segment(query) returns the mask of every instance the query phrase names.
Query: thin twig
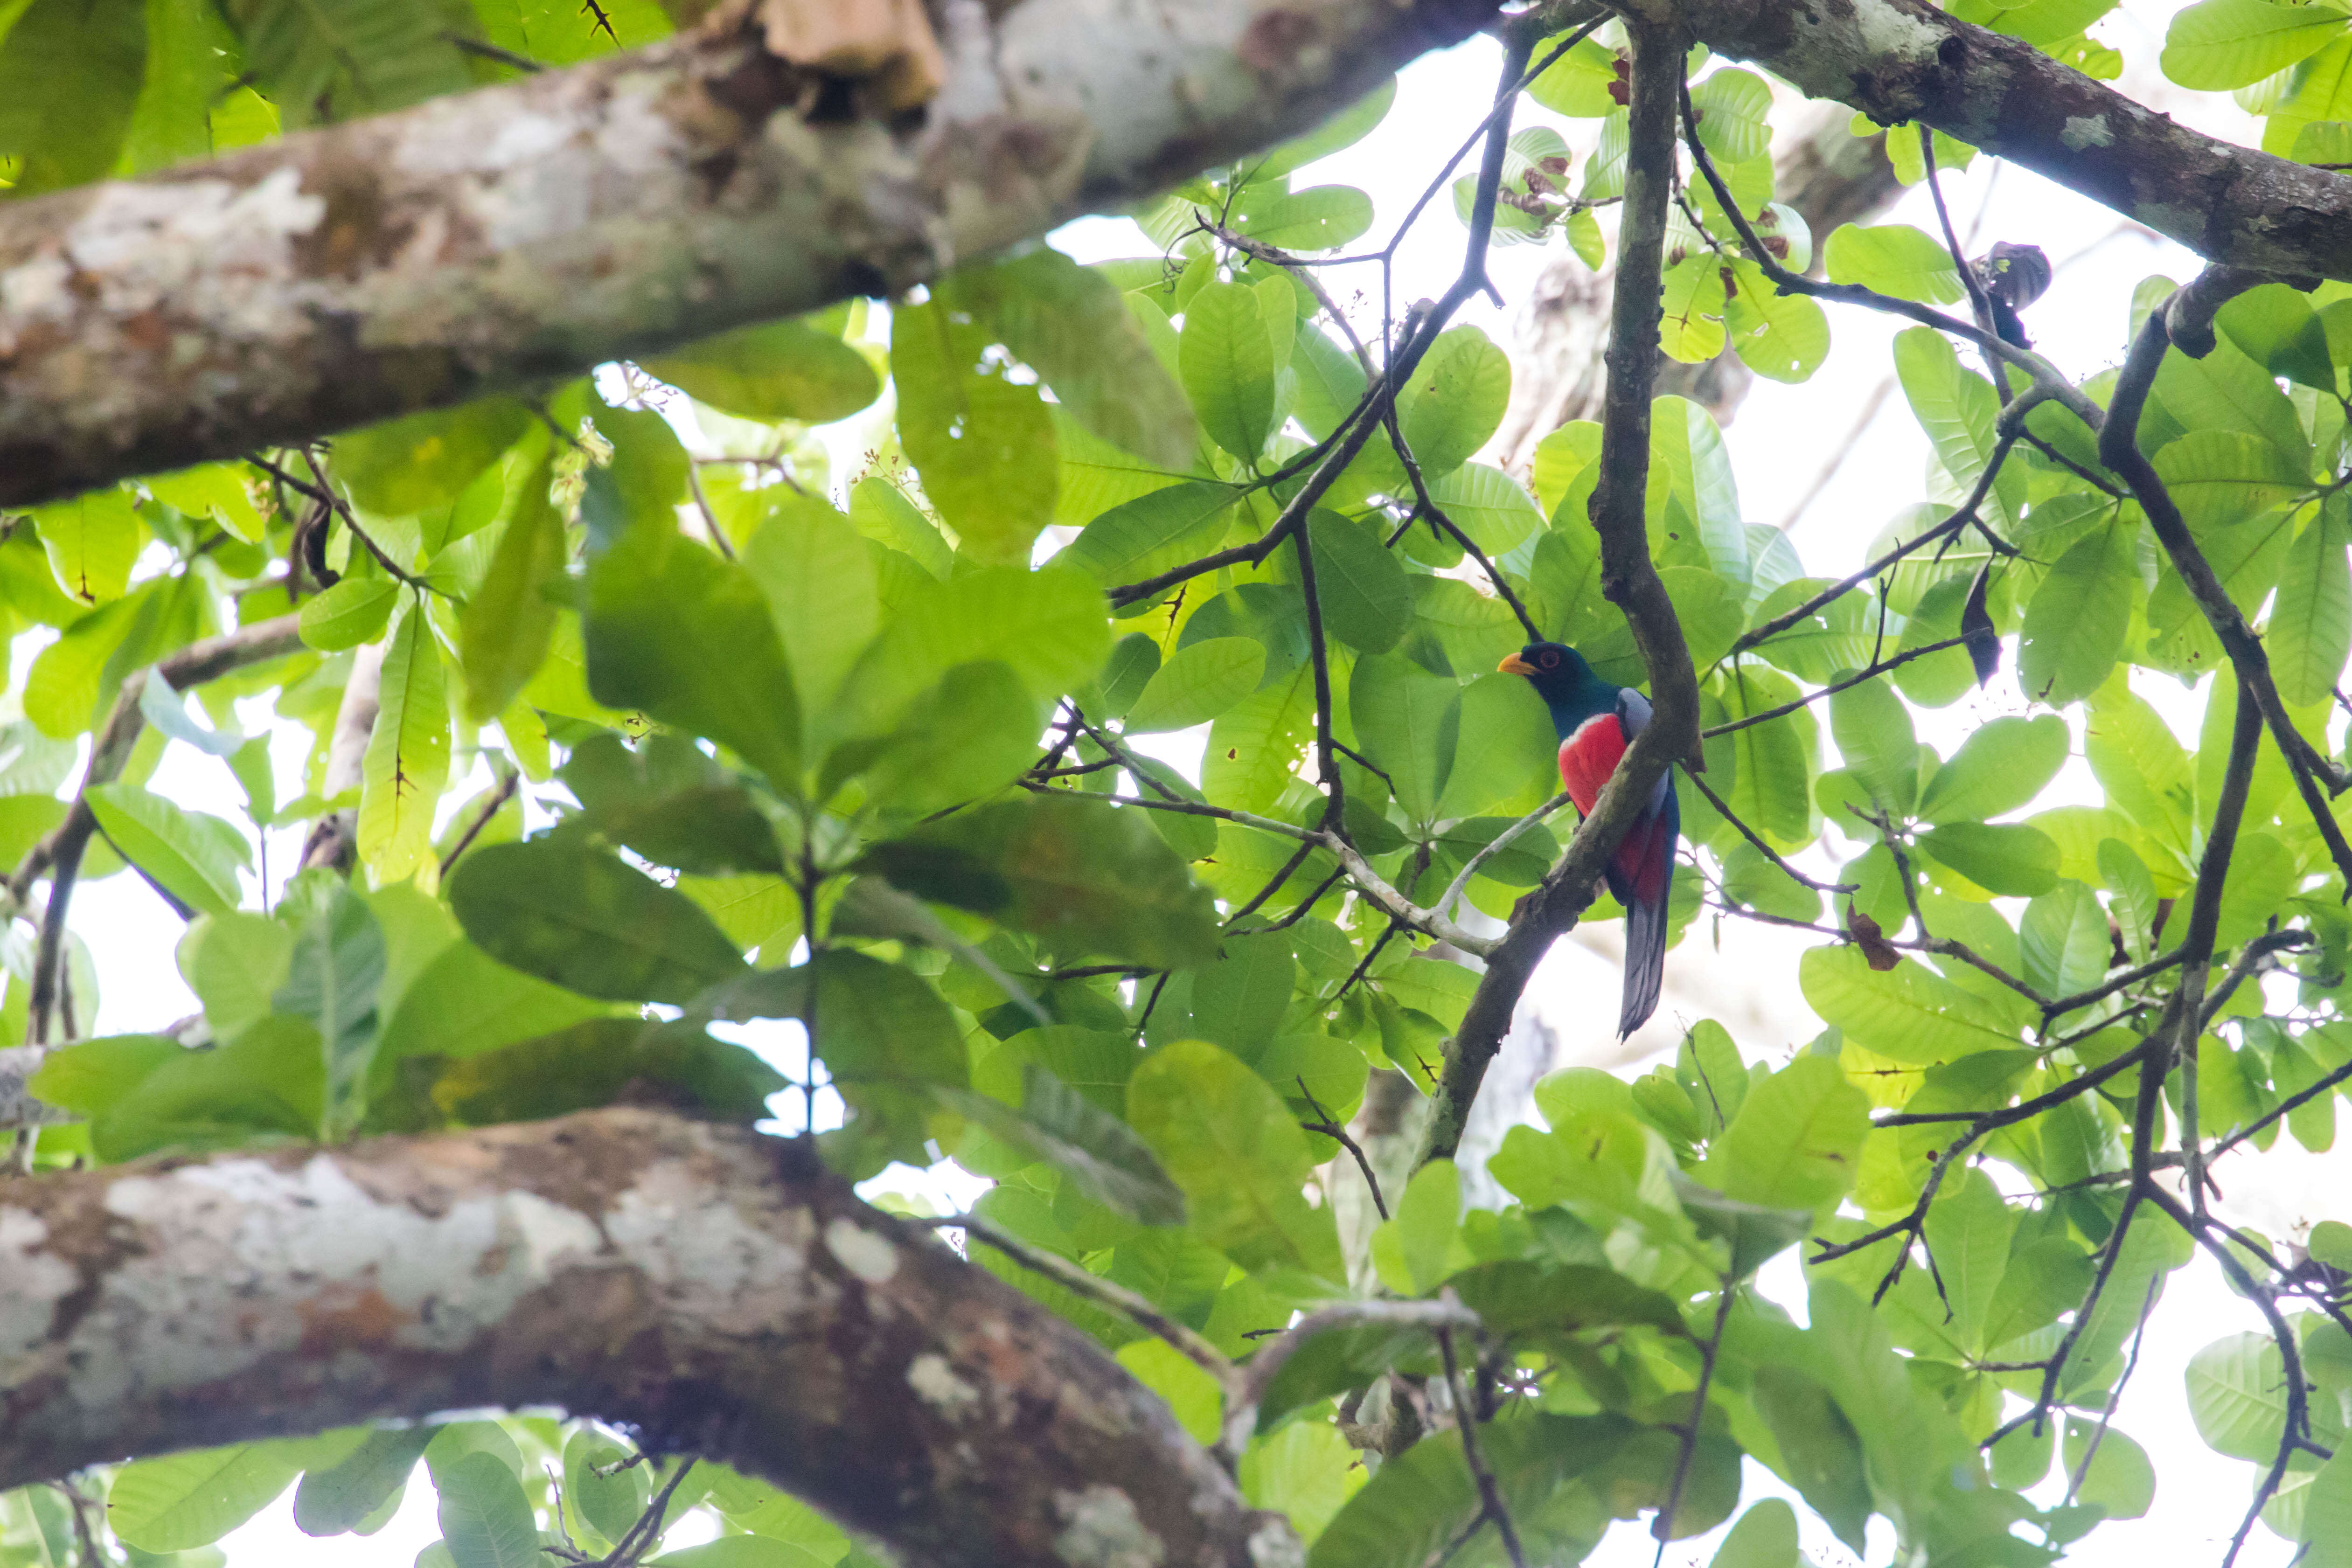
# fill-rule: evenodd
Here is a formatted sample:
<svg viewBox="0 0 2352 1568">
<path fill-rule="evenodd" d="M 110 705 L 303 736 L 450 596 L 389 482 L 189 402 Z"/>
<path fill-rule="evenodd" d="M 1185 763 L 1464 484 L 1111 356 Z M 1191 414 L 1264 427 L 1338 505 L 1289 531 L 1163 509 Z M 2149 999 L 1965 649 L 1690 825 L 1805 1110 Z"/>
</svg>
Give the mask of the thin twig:
<svg viewBox="0 0 2352 1568">
<path fill-rule="evenodd" d="M 1481 1503 L 1480 1521 L 1494 1522 L 1513 1568 L 1527 1568 L 1527 1558 L 1514 1522 L 1493 1472 L 1485 1462 L 1476 1434 L 1477 1419 L 1459 1367 L 1451 1330 L 1440 1328 L 1437 1338 L 1465 1463 L 1475 1483 Z M 1450 1288 L 1442 1292 L 1441 1299 L 1448 1302 L 1459 1302 Z"/>
</svg>

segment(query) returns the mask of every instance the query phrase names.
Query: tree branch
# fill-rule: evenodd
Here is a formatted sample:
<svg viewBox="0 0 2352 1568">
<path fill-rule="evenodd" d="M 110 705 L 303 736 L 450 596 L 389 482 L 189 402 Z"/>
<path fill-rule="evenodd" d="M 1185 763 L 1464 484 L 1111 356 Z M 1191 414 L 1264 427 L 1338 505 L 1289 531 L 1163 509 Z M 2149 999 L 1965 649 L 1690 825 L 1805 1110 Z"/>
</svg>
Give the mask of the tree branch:
<svg viewBox="0 0 2352 1568">
<path fill-rule="evenodd" d="M 635 1425 L 648 1450 L 702 1455 L 770 1480 L 893 1544 L 908 1563 L 961 1568 L 1061 1565 L 1059 1543 L 1112 1530 L 1140 1560 L 1247 1568 L 1294 1544 L 1278 1521 L 1250 1510 L 1216 1461 L 1086 1335 L 919 1231 L 862 1203 L 803 1144 L 645 1111 L 619 1109 L 429 1138 L 379 1138 L 337 1148 L 284 1147 L 47 1176 L 9 1189 L 15 1249 L 0 1280 L 0 1318 L 23 1330 L 21 1351 L 0 1368 L 0 1490 L 103 1461 L 465 1407 L 549 1405 Z M 153 1333 L 156 1301 L 173 1303 L 172 1335 Z"/>
</svg>

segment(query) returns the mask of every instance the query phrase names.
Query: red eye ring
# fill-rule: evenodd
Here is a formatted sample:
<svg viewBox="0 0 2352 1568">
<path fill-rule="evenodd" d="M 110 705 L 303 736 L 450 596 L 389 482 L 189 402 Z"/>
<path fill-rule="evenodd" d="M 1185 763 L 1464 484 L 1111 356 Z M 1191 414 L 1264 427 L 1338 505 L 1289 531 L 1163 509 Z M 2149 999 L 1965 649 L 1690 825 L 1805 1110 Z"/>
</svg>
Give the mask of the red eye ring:
<svg viewBox="0 0 2352 1568">
<path fill-rule="evenodd" d="M 1547 670 L 1555 669 L 1559 664 L 1559 656 L 1556 651 L 1548 650 L 1539 654 L 1538 662 L 1541 667 Z"/>
</svg>

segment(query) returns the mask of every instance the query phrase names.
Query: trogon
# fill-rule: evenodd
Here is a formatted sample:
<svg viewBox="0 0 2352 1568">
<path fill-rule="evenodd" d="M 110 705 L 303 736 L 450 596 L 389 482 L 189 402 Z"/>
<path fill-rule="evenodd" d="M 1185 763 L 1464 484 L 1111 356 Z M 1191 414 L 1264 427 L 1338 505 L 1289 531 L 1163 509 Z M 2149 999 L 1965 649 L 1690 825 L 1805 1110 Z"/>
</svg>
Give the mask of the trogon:
<svg viewBox="0 0 2352 1568">
<path fill-rule="evenodd" d="M 1497 669 L 1528 677 L 1549 708 L 1560 743 L 1558 758 L 1563 784 L 1581 814 L 1591 815 L 1602 788 L 1633 740 L 1651 722 L 1651 704 L 1640 693 L 1602 680 L 1576 651 L 1560 643 L 1535 642 L 1502 660 Z M 1627 1036 L 1647 1020 L 1657 1004 L 1667 938 L 1667 913 L 1679 829 L 1679 809 L 1670 770 L 1661 778 L 1604 872 L 1607 887 L 1628 912 L 1620 1035 Z"/>
</svg>

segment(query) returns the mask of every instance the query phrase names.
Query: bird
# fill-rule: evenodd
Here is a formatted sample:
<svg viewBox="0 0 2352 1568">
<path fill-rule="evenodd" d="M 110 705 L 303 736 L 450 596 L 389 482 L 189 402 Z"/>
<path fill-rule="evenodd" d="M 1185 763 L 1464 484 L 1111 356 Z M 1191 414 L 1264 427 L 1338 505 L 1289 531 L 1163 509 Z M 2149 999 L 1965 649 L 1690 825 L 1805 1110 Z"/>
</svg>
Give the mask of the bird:
<svg viewBox="0 0 2352 1568">
<path fill-rule="evenodd" d="M 2030 350 L 2032 345 L 2024 329 L 2020 312 L 2041 298 L 2053 280 L 2053 271 L 2045 253 L 2036 246 L 1998 242 L 1969 266 L 1986 296 L 1999 337 L 2014 347 Z"/>
<path fill-rule="evenodd" d="M 1577 652 L 1562 643 L 1532 643 L 1501 660 L 1497 670 L 1527 677 L 1547 705 L 1559 739 L 1559 765 L 1564 786 L 1581 814 L 1588 816 L 1632 741 L 1651 722 L 1651 703 L 1638 692 L 1603 680 Z M 1658 1002 L 1667 936 L 1667 912 L 1679 833 L 1679 807 L 1670 771 L 1659 779 L 1641 813 L 1604 870 L 1605 884 L 1628 913 L 1619 1038 L 1630 1035 L 1648 1019 Z"/>
</svg>

